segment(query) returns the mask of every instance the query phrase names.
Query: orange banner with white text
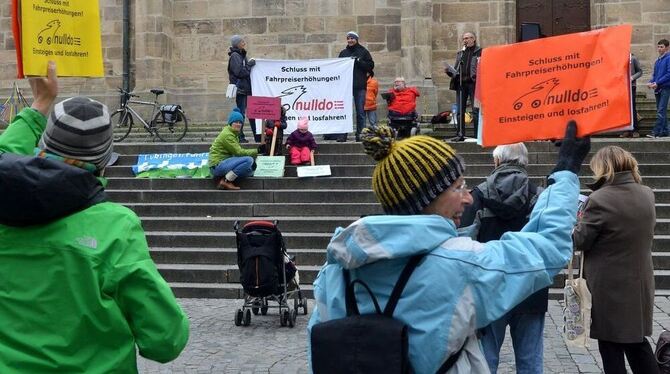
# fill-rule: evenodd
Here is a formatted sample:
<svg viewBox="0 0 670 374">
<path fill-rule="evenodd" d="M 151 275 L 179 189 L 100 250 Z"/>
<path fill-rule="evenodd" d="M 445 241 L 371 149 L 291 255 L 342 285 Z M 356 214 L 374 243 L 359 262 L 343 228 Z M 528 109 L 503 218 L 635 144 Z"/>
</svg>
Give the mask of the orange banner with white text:
<svg viewBox="0 0 670 374">
<path fill-rule="evenodd" d="M 510 45 L 490 47 L 484 49 L 477 73 L 483 120 L 480 143 L 485 147 L 531 140 L 561 139 L 564 135 L 566 123 L 573 118 L 578 124 L 578 135 L 582 136 L 622 127 L 631 123 L 630 79 L 629 68 L 632 25 L 624 25 L 590 31 L 534 40 Z"/>
</svg>

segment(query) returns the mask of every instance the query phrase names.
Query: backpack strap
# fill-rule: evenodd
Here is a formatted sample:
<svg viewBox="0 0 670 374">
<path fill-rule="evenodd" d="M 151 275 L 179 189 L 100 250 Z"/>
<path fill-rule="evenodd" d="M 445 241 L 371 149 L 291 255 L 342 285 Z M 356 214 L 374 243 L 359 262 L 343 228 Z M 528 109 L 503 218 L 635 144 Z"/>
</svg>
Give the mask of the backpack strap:
<svg viewBox="0 0 670 374">
<path fill-rule="evenodd" d="M 347 316 L 356 315 L 360 315 L 355 297 L 354 288 L 356 284 L 362 285 L 367 291 L 374 305 L 377 314 L 382 314 L 392 317 L 395 308 L 409 278 L 416 267 L 426 254 L 422 254 L 411 257 L 405 266 L 393 289 L 388 302 L 382 313 L 381 309 L 375 296 L 367 284 L 359 279 L 351 280 L 350 270 L 343 268 L 343 276 L 345 283 L 345 303 Z"/>
<path fill-rule="evenodd" d="M 419 263 L 425 256 L 425 252 L 424 254 L 416 255 L 410 258 L 408 262 L 405 266 L 393 289 L 389 299 L 384 309 L 384 316 L 392 317 L 396 306 L 409 278 Z"/>
<path fill-rule="evenodd" d="M 465 342 L 464 342 L 462 347 L 455 353 L 450 356 L 440 367 L 437 371 L 436 374 L 442 374 L 447 373 L 447 372 L 456 362 L 459 358 L 465 346 L 468 342 L 469 338 L 466 338 Z"/>
</svg>

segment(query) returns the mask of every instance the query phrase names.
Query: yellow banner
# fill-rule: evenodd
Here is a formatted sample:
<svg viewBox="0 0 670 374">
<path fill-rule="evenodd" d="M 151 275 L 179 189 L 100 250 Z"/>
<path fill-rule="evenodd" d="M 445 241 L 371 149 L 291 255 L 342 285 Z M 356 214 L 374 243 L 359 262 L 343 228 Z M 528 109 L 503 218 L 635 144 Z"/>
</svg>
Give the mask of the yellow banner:
<svg viewBox="0 0 670 374">
<path fill-rule="evenodd" d="M 47 61 L 52 60 L 57 62 L 59 76 L 103 77 L 103 68 L 99 8 L 98 0 L 21 0 L 21 17 L 22 60 L 25 75 L 46 75 Z"/>
</svg>

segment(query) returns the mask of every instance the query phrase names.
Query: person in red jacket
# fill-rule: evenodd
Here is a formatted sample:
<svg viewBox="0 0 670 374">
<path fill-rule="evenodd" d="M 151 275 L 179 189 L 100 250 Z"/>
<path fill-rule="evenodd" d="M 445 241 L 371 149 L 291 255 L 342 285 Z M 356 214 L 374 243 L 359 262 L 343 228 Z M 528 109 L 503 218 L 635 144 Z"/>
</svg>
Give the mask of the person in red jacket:
<svg viewBox="0 0 670 374">
<path fill-rule="evenodd" d="M 390 117 L 397 116 L 406 116 L 416 114 L 416 98 L 420 96 L 420 94 L 416 87 L 407 87 L 405 81 L 404 77 L 397 77 L 394 82 L 394 87 L 387 92 L 389 93 L 388 108 Z"/>
</svg>

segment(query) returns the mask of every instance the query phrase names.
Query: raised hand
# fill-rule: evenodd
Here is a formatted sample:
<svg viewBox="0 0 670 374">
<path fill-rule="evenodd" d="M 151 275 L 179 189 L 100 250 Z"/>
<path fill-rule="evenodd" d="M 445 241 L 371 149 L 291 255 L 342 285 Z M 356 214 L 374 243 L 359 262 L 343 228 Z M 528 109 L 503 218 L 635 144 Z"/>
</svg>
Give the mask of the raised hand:
<svg viewBox="0 0 670 374">
<path fill-rule="evenodd" d="M 56 67 L 56 63 L 53 61 L 49 61 L 47 67 L 47 74 L 46 78 L 42 77 L 37 77 L 29 78 L 29 82 L 33 95 L 34 100 L 31 107 L 46 116 L 48 115 L 50 109 L 58 94 L 58 83 Z"/>
</svg>

